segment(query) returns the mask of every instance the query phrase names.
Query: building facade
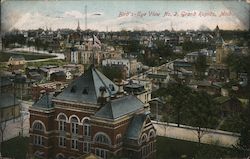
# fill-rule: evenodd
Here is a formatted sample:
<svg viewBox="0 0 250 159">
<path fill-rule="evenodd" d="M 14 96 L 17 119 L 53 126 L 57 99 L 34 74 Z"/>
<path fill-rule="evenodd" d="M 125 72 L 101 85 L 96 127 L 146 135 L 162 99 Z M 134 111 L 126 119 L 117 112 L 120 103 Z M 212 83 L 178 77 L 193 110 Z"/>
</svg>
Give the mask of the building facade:
<svg viewBox="0 0 250 159">
<path fill-rule="evenodd" d="M 143 158 L 148 159 L 155 158 L 155 153 L 156 131 L 151 122 L 149 117 L 149 113 L 145 108 L 145 104 L 135 96 L 131 95 L 121 95 L 117 86 L 95 68 L 91 67 L 82 75 L 76 79 L 70 84 L 59 94 L 44 93 L 40 99 L 30 108 L 30 155 L 39 158 L 75 159 L 83 155 L 92 153 L 99 157 L 104 159 L 119 156 L 130 158 Z"/>
</svg>

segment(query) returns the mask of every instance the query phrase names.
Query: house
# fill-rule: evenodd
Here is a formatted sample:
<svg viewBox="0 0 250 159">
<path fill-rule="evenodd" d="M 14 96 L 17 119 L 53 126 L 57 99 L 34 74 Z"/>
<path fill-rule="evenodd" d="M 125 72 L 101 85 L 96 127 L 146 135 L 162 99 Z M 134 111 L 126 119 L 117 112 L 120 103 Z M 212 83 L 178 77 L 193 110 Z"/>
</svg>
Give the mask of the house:
<svg viewBox="0 0 250 159">
<path fill-rule="evenodd" d="M 87 71 L 68 85 L 62 92 L 57 95 L 49 93 L 44 93 L 41 97 L 30 109 L 30 138 L 29 149 L 30 155 L 39 158 L 62 158 L 75 159 L 84 155 L 92 153 L 102 159 L 110 158 L 113 156 L 124 157 L 133 159 L 138 158 L 152 159 L 155 158 L 156 146 L 156 131 L 151 122 L 148 111 L 143 108 L 145 104 L 133 95 L 129 95 L 117 96 L 119 89 L 116 85 L 94 67 L 90 67 Z"/>
<path fill-rule="evenodd" d="M 131 77 L 131 75 L 135 74 L 137 71 L 139 65 L 138 64 L 137 60 L 135 59 L 106 59 L 102 61 L 102 66 L 106 66 L 119 65 L 124 66 L 126 67 L 128 71 L 127 73 L 127 77 Z"/>
<path fill-rule="evenodd" d="M 133 95 L 134 95 L 144 103 L 147 104 L 151 99 L 151 92 L 147 91 L 142 84 L 138 83 L 133 83 L 133 81 L 130 81 L 129 83 L 124 86 L 123 90 L 127 93 Z"/>
<path fill-rule="evenodd" d="M 8 61 L 8 65 L 13 65 L 11 66 L 16 65 L 24 65 L 26 62 L 24 57 L 22 56 L 11 56 Z"/>
<path fill-rule="evenodd" d="M 37 83 L 32 85 L 31 88 L 32 94 L 32 98 L 35 102 L 36 101 L 39 99 L 41 92 L 60 92 L 63 88 L 67 86 L 67 84 L 62 82 L 55 81 L 55 82 L 44 83 L 42 84 L 37 84 Z"/>
<path fill-rule="evenodd" d="M 22 69 L 26 63 L 26 62 L 23 56 L 11 56 L 9 59 L 7 65 L 8 63 L 9 68 L 11 71 L 15 70 Z"/>
<path fill-rule="evenodd" d="M 214 99 L 214 101 L 218 104 L 221 115 L 224 117 L 232 115 L 241 113 L 243 110 L 244 109 L 241 102 L 238 98 L 234 97 L 226 96 L 221 96 Z"/>
<path fill-rule="evenodd" d="M 50 78 L 51 81 L 60 81 L 65 82 L 66 81 L 66 77 L 67 77 L 65 72 L 61 71 L 57 71 L 59 72 L 55 72 L 51 73 Z"/>
</svg>

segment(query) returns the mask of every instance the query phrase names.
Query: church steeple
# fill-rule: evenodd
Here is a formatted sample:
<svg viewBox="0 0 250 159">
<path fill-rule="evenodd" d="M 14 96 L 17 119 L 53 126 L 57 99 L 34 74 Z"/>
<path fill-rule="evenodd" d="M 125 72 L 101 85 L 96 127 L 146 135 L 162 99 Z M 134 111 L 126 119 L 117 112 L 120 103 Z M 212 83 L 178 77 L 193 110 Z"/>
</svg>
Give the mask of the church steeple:
<svg viewBox="0 0 250 159">
<path fill-rule="evenodd" d="M 215 29 L 215 33 L 217 38 L 220 37 L 220 30 L 218 26 L 218 24 Z"/>
<path fill-rule="evenodd" d="M 82 30 L 80 28 L 80 24 L 78 19 L 78 23 L 77 30 L 78 31 Z"/>
</svg>

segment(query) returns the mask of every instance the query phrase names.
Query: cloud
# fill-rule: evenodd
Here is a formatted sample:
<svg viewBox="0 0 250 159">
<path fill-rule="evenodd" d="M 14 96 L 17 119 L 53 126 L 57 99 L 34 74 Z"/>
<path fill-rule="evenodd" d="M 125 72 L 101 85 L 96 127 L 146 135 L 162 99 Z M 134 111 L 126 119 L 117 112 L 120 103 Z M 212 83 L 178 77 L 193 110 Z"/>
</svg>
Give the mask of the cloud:
<svg viewBox="0 0 250 159">
<path fill-rule="evenodd" d="M 66 18 L 70 18 L 81 19 L 85 18 L 85 14 L 79 11 L 75 10 L 70 10 L 72 11 L 65 11 L 62 17 Z M 87 13 L 87 17 L 91 19 L 96 18 L 100 16 L 102 16 L 105 14 L 101 12 L 90 12 L 92 13 Z"/>
<path fill-rule="evenodd" d="M 75 10 L 71 10 L 73 11 L 68 11 L 64 12 L 63 18 L 64 17 L 69 18 L 83 18 L 84 15 L 80 12 Z"/>
</svg>

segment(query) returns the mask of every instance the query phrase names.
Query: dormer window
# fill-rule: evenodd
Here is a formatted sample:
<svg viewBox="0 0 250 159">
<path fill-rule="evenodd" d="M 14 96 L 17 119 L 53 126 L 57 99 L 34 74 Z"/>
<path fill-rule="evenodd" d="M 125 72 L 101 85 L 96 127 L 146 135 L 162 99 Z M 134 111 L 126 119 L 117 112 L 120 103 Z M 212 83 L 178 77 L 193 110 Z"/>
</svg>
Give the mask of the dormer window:
<svg viewBox="0 0 250 159">
<path fill-rule="evenodd" d="M 82 93 L 83 94 L 88 94 L 88 87 L 84 87 Z"/>
<path fill-rule="evenodd" d="M 71 91 L 71 93 L 75 93 L 76 91 L 76 86 L 74 86 L 76 85 L 72 86 Z"/>
<path fill-rule="evenodd" d="M 109 84 L 109 87 L 111 91 L 115 91 L 115 89 L 113 84 Z"/>
</svg>

